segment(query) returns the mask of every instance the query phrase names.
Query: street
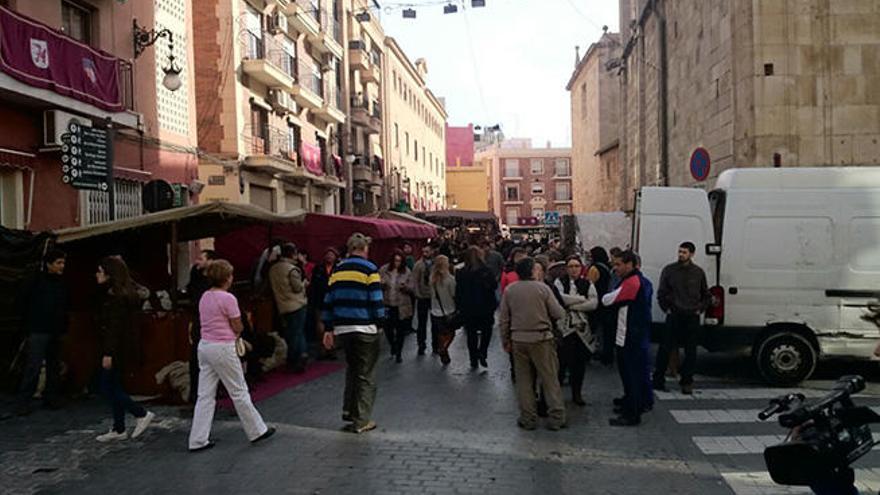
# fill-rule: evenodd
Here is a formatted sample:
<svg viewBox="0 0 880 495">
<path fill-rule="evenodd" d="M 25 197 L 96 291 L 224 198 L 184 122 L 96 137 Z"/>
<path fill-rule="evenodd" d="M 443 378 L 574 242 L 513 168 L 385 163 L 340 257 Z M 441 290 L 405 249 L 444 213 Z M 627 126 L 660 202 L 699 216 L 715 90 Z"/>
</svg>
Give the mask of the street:
<svg viewBox="0 0 880 495">
<path fill-rule="evenodd" d="M 626 494 L 643 492 L 753 495 L 809 492 L 774 486 L 763 468 L 762 449 L 785 432 L 774 423 L 759 424 L 755 414 L 782 390 L 766 388 L 755 379 L 742 358 L 702 354 L 694 397 L 682 396 L 673 385 L 668 393 L 659 393 L 654 411 L 645 415 L 639 428 L 610 428 L 611 399 L 620 393 L 615 371 L 594 363 L 588 370 L 585 409 L 568 403 L 569 428 L 555 433 L 542 428 L 529 432 L 516 428 L 517 410 L 508 374 L 507 358 L 494 341 L 487 371 L 469 371 L 464 338 L 453 344 L 453 363 L 445 370 L 435 357 L 416 357 L 414 339 L 408 341 L 403 364 L 395 364 L 384 350 L 379 366 L 379 392 L 375 415 L 379 429 L 361 436 L 341 432 L 340 407 L 343 372 L 336 372 L 257 403 L 262 415 L 280 432 L 261 446 L 249 446 L 234 415 L 218 410 L 213 435 L 218 447 L 198 455 L 185 452 L 190 418 L 181 416 L 177 408 L 153 406 L 159 420 L 138 440 L 107 444 L 96 443 L 93 436 L 106 431 L 106 409 L 98 399 L 71 404 L 63 411 L 40 411 L 27 418 L 12 417 L 0 422 L 0 483 L 3 493 L 239 493 L 341 494 L 346 493 L 565 493 Z M 828 379 L 852 371 L 870 373 L 872 367 L 832 364 L 820 368 L 817 380 L 802 384 L 808 396 L 818 396 L 831 385 Z M 876 492 L 880 486 L 879 454 L 871 453 L 856 464 L 860 486 Z M 871 383 L 865 393 L 866 405 L 880 406 L 880 384 Z"/>
</svg>

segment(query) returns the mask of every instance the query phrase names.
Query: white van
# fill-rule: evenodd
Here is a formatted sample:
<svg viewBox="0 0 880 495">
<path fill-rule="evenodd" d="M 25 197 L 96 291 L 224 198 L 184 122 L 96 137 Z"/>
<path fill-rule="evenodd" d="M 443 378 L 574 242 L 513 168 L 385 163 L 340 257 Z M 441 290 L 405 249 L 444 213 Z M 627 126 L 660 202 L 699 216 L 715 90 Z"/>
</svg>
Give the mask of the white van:
<svg viewBox="0 0 880 495">
<path fill-rule="evenodd" d="M 657 285 L 662 267 L 675 260 L 678 244 L 689 239 L 697 245 L 696 263 L 705 269 L 711 290 L 719 304 L 709 310 L 704 321 L 703 344 L 709 351 L 749 347 L 761 375 L 771 384 L 790 385 L 810 377 L 819 358 L 838 357 L 869 359 L 880 337 L 877 327 L 862 320 L 867 304 L 880 294 L 880 167 L 848 168 L 764 168 L 727 170 L 719 176 L 715 189 L 708 193 L 700 189 L 646 187 L 638 193 L 632 243 L 641 256 L 644 274 Z M 665 317 L 654 302 L 654 322 L 662 322 Z"/>
</svg>

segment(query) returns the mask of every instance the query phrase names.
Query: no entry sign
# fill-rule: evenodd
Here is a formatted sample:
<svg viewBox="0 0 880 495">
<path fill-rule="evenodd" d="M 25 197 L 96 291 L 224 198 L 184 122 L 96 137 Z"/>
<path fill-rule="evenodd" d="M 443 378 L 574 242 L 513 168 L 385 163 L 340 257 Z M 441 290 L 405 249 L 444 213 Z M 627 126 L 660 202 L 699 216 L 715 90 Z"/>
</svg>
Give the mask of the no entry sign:
<svg viewBox="0 0 880 495">
<path fill-rule="evenodd" d="M 710 173 L 711 161 L 708 151 L 705 148 L 699 147 L 693 151 L 690 161 L 690 170 L 693 178 L 698 181 L 703 181 L 707 179 Z"/>
</svg>

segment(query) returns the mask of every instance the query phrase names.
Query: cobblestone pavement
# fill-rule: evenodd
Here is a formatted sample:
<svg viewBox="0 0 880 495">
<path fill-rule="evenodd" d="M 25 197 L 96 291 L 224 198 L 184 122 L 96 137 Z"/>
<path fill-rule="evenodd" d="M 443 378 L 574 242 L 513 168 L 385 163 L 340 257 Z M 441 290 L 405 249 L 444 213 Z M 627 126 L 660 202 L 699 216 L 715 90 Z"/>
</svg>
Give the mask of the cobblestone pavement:
<svg viewBox="0 0 880 495">
<path fill-rule="evenodd" d="M 213 435 L 218 447 L 196 455 L 185 452 L 189 421 L 174 408 L 155 407 L 159 420 L 141 439 L 106 445 L 92 439 L 107 428 L 106 411 L 98 400 L 78 403 L 61 412 L 41 411 L 27 418 L 13 418 L 0 422 L 0 493 L 227 493 L 356 494 L 465 493 L 544 494 L 567 493 L 616 494 L 667 493 L 692 494 L 749 494 L 802 493 L 773 486 L 764 472 L 760 443 L 784 432 L 774 424 L 760 424 L 750 418 L 779 390 L 766 389 L 743 374 L 741 361 L 701 359 L 701 372 L 698 393 L 691 399 L 674 392 L 659 394 L 655 409 L 639 428 L 609 428 L 610 399 L 620 392 L 614 370 L 597 365 L 589 367 L 585 409 L 568 404 L 570 427 L 557 433 L 542 429 L 528 433 L 515 427 L 516 409 L 506 358 L 495 341 L 488 370 L 469 371 L 463 338 L 454 343 L 452 365 L 444 369 L 436 358 L 415 356 L 414 342 L 408 342 L 404 364 L 394 364 L 384 353 L 380 365 L 379 392 L 375 415 L 379 430 L 360 436 L 339 432 L 342 373 L 336 373 L 282 393 L 257 405 L 267 421 L 278 427 L 278 435 L 261 445 L 249 446 L 234 415 L 218 412 Z M 880 457 L 872 452 L 857 466 L 863 485 L 872 488 L 880 478 Z M 814 395 L 828 388 L 829 382 L 821 381 L 803 385 Z M 871 398 L 866 403 L 880 406 L 880 398 Z"/>
</svg>

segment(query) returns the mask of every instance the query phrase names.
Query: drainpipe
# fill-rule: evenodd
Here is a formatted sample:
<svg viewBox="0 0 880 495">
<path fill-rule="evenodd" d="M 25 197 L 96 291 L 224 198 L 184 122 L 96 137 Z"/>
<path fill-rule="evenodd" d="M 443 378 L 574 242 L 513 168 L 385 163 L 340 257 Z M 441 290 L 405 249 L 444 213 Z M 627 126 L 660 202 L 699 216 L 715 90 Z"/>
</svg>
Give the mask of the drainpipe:
<svg viewBox="0 0 880 495">
<path fill-rule="evenodd" d="M 667 43 L 667 31 L 664 0 L 652 0 L 652 7 L 658 23 L 658 44 L 660 67 L 660 78 L 658 86 L 659 116 L 660 163 L 660 186 L 669 186 L 669 154 L 668 107 L 668 66 Z M 661 4 L 659 9 L 657 3 Z"/>
<path fill-rule="evenodd" d="M 345 188 L 344 193 L 344 207 L 342 213 L 346 215 L 353 215 L 353 178 L 352 161 L 348 158 L 353 152 L 351 135 L 352 131 L 351 117 L 352 113 L 351 106 L 351 91 L 349 46 L 350 40 L 348 35 L 349 29 L 348 23 L 354 14 L 350 11 L 346 12 L 345 5 L 341 3 L 339 7 L 342 11 L 339 18 L 342 23 L 342 41 L 345 55 L 339 67 L 342 72 L 343 110 L 346 115 L 345 123 L 342 127 L 342 148 L 341 152 L 343 164 Z"/>
</svg>

